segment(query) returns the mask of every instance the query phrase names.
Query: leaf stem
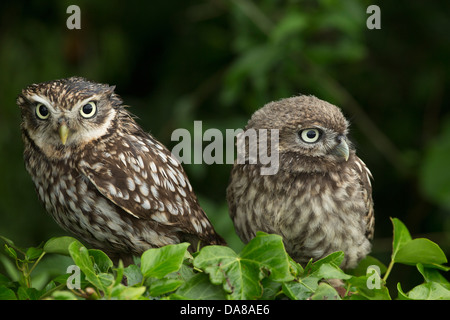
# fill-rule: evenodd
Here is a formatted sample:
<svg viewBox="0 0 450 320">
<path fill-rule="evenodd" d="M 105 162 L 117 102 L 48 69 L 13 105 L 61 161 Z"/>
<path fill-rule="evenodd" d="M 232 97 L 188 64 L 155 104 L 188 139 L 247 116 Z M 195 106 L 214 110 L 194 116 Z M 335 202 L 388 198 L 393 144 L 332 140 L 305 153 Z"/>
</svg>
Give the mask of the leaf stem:
<svg viewBox="0 0 450 320">
<path fill-rule="evenodd" d="M 31 268 L 28 273 L 28 275 L 31 275 L 32 272 L 37 265 L 46 253 L 47 252 L 42 252 L 42 253 L 39 257 L 35 262 Z"/>
<path fill-rule="evenodd" d="M 383 278 L 383 280 L 386 284 L 386 281 L 393 267 L 394 263 L 395 263 L 393 259 L 391 259 L 390 264 L 389 264 L 387 269 Z"/>
</svg>

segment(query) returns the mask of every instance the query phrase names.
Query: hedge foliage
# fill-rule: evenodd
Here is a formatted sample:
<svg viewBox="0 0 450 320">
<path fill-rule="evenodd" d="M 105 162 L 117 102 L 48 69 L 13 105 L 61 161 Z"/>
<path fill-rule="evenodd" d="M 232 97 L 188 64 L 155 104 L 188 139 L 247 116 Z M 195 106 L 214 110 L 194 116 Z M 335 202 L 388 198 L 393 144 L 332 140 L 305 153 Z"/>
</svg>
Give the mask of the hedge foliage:
<svg viewBox="0 0 450 320">
<path fill-rule="evenodd" d="M 425 238 L 413 239 L 405 225 L 400 220 L 393 218 L 392 256 L 388 266 L 368 255 L 355 269 L 344 271 L 339 267 L 344 257 L 344 252 L 335 252 L 317 261 L 310 261 L 305 267 L 292 260 L 286 252 L 280 236 L 261 232 L 238 253 L 226 246 L 207 246 L 192 254 L 188 251 L 189 243 L 183 243 L 147 250 L 129 266 L 125 267 L 120 261 L 117 267 L 104 252 L 96 249 L 89 249 L 76 239 L 67 236 L 52 238 L 38 247 L 20 248 L 8 239 L 1 237 L 8 259 L 1 259 L 7 274 L 0 274 L 0 299 L 38 300 L 43 299 L 121 299 L 173 299 L 256 300 L 289 299 L 296 300 L 315 299 L 358 300 L 389 300 L 394 298 L 403 300 L 450 299 L 450 284 L 441 273 L 449 271 L 445 254 L 437 244 Z M 397 292 L 390 292 L 386 285 L 391 271 L 395 264 L 404 264 L 416 267 L 424 281 L 407 292 L 403 291 L 401 284 L 397 283 Z M 46 258 L 61 255 L 69 257 L 65 262 L 66 271 L 46 281 L 39 280 L 39 274 L 45 273 L 45 268 L 37 268 Z"/>
</svg>

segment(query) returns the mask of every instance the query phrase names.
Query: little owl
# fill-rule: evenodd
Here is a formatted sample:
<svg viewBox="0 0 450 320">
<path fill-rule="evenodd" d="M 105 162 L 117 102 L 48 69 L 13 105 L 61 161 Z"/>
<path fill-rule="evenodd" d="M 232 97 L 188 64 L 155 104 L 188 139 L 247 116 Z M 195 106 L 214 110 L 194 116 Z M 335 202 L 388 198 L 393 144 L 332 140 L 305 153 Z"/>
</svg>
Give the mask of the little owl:
<svg viewBox="0 0 450 320">
<path fill-rule="evenodd" d="M 40 200 L 48 211 L 60 226 L 94 247 L 103 250 L 116 260 L 120 258 L 130 264 L 132 255 L 141 255 L 146 249 L 184 242 L 190 242 L 194 251 L 198 244 L 224 244 L 224 240 L 218 235 L 200 206 L 180 162 L 160 143 L 138 125 L 122 103 L 121 98 L 113 92 L 116 87 L 92 82 L 80 77 L 63 79 L 30 85 L 22 91 L 17 101 L 22 113 L 22 133 L 24 144 L 24 157 L 26 168 L 33 180 Z"/>
<path fill-rule="evenodd" d="M 278 130 L 278 144 L 279 164 L 278 171 L 274 174 L 261 175 L 262 163 L 234 163 L 227 192 L 230 214 L 235 226 L 237 233 L 244 242 L 250 241 L 258 230 L 281 235 L 287 251 L 293 259 L 300 263 L 307 263 L 311 258 L 316 260 L 336 251 L 342 251 L 346 254 L 341 266 L 344 269 L 353 267 L 370 252 L 374 228 L 374 217 L 371 181 L 372 175 L 362 160 L 357 157 L 351 143 L 347 137 L 349 124 L 338 107 L 312 96 L 300 96 L 269 103 L 253 114 L 245 130 Z"/>
</svg>

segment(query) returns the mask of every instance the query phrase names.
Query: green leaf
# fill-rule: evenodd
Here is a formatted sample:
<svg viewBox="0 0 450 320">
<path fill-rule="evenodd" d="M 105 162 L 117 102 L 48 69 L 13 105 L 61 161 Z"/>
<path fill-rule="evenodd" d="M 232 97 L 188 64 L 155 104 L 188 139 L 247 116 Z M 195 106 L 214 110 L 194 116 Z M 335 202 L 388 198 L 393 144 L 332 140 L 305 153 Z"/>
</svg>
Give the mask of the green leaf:
<svg viewBox="0 0 450 320">
<path fill-rule="evenodd" d="M 183 261 L 185 255 L 187 251 L 187 247 L 191 244 L 187 243 L 180 243 L 182 244 L 169 245 L 159 248 L 153 249 L 149 249 L 142 254 L 141 261 L 141 272 L 145 278 L 151 277 L 155 277 L 160 279 L 172 272 L 179 270 Z"/>
<path fill-rule="evenodd" d="M 210 275 L 211 282 L 215 284 L 222 284 L 225 290 L 230 293 L 229 297 L 232 299 L 252 299 L 261 297 L 262 293 L 262 287 L 260 282 L 265 276 L 269 276 L 273 281 L 288 281 L 294 279 L 289 271 L 290 264 L 282 242 L 282 238 L 277 235 L 270 235 L 260 232 L 258 232 L 256 237 L 251 240 L 243 249 L 238 256 L 231 248 L 220 246 L 208 246 L 203 248 L 194 260 L 194 266 L 203 270 Z"/>
<path fill-rule="evenodd" d="M 269 276 L 272 280 L 279 281 L 288 281 L 293 278 L 289 270 L 290 266 L 287 254 L 284 247 L 281 236 L 273 234 L 272 235 L 261 232 L 258 232 L 255 238 L 253 239 L 244 247 L 239 255 L 242 260 L 244 260 L 250 264 L 256 264 L 260 270 L 266 270 L 271 272 Z"/>
<path fill-rule="evenodd" d="M 7 245 L 12 246 L 14 246 L 14 242 L 11 240 L 3 236 L 0 236 L 0 239 L 4 241 Z"/>
<path fill-rule="evenodd" d="M 141 298 L 144 293 L 146 289 L 147 288 L 143 286 L 137 287 L 129 287 L 119 284 L 121 285 L 116 286 L 112 289 L 111 296 L 113 298 L 115 298 L 121 300 L 136 300 Z"/>
<path fill-rule="evenodd" d="M 78 300 L 78 298 L 76 295 L 69 291 L 56 291 L 52 294 L 52 298 L 56 300 Z"/>
<path fill-rule="evenodd" d="M 417 300 L 450 300 L 450 290 L 449 290 L 440 284 L 435 282 L 428 282 L 417 286 L 410 290 L 406 296 L 410 299 Z M 403 293 L 402 291 L 402 295 L 406 295 Z"/>
<path fill-rule="evenodd" d="M 342 271 L 339 267 L 344 258 L 344 253 L 340 250 L 339 252 L 335 252 L 319 260 L 307 264 L 304 270 L 305 277 L 302 275 L 294 281 L 283 283 L 282 289 L 284 294 L 286 294 L 291 300 L 304 300 L 310 298 L 315 293 L 319 286 L 319 281 L 323 279 L 349 279 L 352 277 Z M 320 296 L 316 296 L 317 299 Z M 325 287 L 320 290 L 327 288 Z"/>
<path fill-rule="evenodd" d="M 399 283 L 397 283 L 398 296 L 397 299 L 400 300 L 414 300 L 410 298 L 409 298 L 407 294 L 403 292 L 402 287 L 401 289 L 401 284 Z"/>
<path fill-rule="evenodd" d="M 417 268 L 424 278 L 425 282 L 435 282 L 440 284 L 450 290 L 450 283 L 439 271 L 434 268 L 428 268 L 421 264 L 417 264 L 416 266 Z"/>
<path fill-rule="evenodd" d="M 97 276 L 97 277 L 100 281 L 102 283 L 102 287 L 98 287 L 102 290 L 106 292 L 108 291 L 108 287 L 111 287 L 115 282 L 115 277 L 110 273 L 99 273 Z M 89 280 L 88 277 L 87 280 Z"/>
<path fill-rule="evenodd" d="M 95 267 L 97 272 L 102 272 L 106 273 L 110 271 L 113 266 L 113 262 L 111 260 L 103 251 L 96 249 L 89 249 L 88 252 L 89 256 L 91 256 L 94 260 L 94 269 Z"/>
<path fill-rule="evenodd" d="M 317 289 L 313 295 L 311 296 L 311 300 L 341 300 L 341 299 L 338 292 L 331 286 L 325 283 L 320 283 Z"/>
<path fill-rule="evenodd" d="M 302 266 L 291 258 L 292 257 L 288 256 L 288 260 L 289 260 L 291 274 L 295 277 L 297 277 L 304 273 L 304 270 Z"/>
<path fill-rule="evenodd" d="M 337 266 L 339 266 L 342 262 L 344 259 L 344 252 L 340 251 L 336 251 L 338 252 L 334 252 L 325 257 L 314 262 L 313 263 L 313 269 L 316 268 L 317 268 L 324 264 L 331 264 Z"/>
<path fill-rule="evenodd" d="M 38 290 L 34 288 L 19 287 L 17 293 L 19 300 L 38 300 L 40 295 Z"/>
<path fill-rule="evenodd" d="M 12 281 L 7 277 L 2 274 L 0 274 L 0 286 L 3 285 L 7 285 L 11 283 Z"/>
<path fill-rule="evenodd" d="M 17 298 L 13 290 L 10 289 L 3 285 L 0 285 L 0 300 L 17 300 Z"/>
<path fill-rule="evenodd" d="M 136 284 L 140 284 L 142 282 L 143 276 L 140 269 L 137 265 L 132 264 L 125 268 L 124 269 L 124 274 L 127 279 L 127 282 L 128 286 L 132 286 Z"/>
<path fill-rule="evenodd" d="M 377 272 L 368 272 L 366 275 L 361 276 L 357 277 L 355 276 L 346 281 L 351 285 L 353 294 L 350 299 L 358 299 L 358 295 L 359 296 L 369 300 L 391 300 L 390 296 L 389 291 L 381 277 Z M 373 271 L 376 269 L 371 269 Z"/>
<path fill-rule="evenodd" d="M 305 300 L 309 298 L 315 291 L 317 289 L 320 278 L 312 276 L 309 276 L 304 278 L 297 281 L 283 282 L 282 287 L 283 293 L 292 300 Z"/>
<path fill-rule="evenodd" d="M 43 252 L 43 249 L 41 248 L 37 248 L 31 247 L 27 249 L 26 254 L 26 258 L 29 262 L 30 261 L 37 259 Z"/>
<path fill-rule="evenodd" d="M 64 237 L 54 237 L 50 239 L 45 243 L 43 248 L 44 252 L 48 253 L 52 253 L 65 255 L 69 256 L 70 255 L 69 250 L 69 246 L 74 242 L 79 242 L 78 240 L 72 237 L 66 236 L 62 236 Z"/>
<path fill-rule="evenodd" d="M 3 246 L 5 247 L 5 251 L 8 255 L 9 256 L 14 259 L 17 259 L 17 254 L 15 250 L 11 247 L 6 244 Z"/>
<path fill-rule="evenodd" d="M 3 265 L 4 269 L 6 272 L 6 273 L 12 281 L 19 281 L 20 277 L 21 279 L 22 274 L 17 268 L 15 263 L 13 262 L 4 255 L 0 254 L 0 261 Z"/>
<path fill-rule="evenodd" d="M 114 268 L 114 269 L 116 273 L 115 279 L 114 286 L 116 286 L 122 282 L 124 275 L 124 266 L 122 260 L 119 260 L 119 264 L 117 268 Z M 128 286 L 132 286 L 130 285 L 128 284 Z"/>
<path fill-rule="evenodd" d="M 325 279 L 349 279 L 351 276 L 344 273 L 339 267 L 342 262 L 344 258 L 344 253 L 341 251 L 331 253 L 331 254 L 311 264 L 308 273 L 315 276 L 320 279 L 324 278 Z"/>
<path fill-rule="evenodd" d="M 149 288 L 148 293 L 149 291 L 149 295 L 153 297 L 157 297 L 168 293 L 174 291 L 184 283 L 182 280 L 174 278 L 164 278 L 160 279 L 154 278 L 150 278 L 146 283 L 146 284 Z"/>
<path fill-rule="evenodd" d="M 278 294 L 283 291 L 282 290 L 282 282 L 275 281 L 267 277 L 266 277 L 261 280 L 261 284 L 263 289 L 263 293 L 261 297 L 260 296 L 260 300 L 272 300 L 276 299 Z"/>
<path fill-rule="evenodd" d="M 181 296 L 185 299 L 208 300 L 226 300 L 226 293 L 221 286 L 212 284 L 209 280 L 208 274 L 203 273 L 198 273 L 192 277 L 181 286 L 176 292 L 173 298 L 180 299 Z"/>
<path fill-rule="evenodd" d="M 428 239 L 422 238 L 411 240 L 403 244 L 398 250 L 393 261 L 396 262 L 410 265 L 414 265 L 420 263 L 427 265 L 439 265 L 447 262 L 447 259 L 444 253 L 438 245 Z"/>
<path fill-rule="evenodd" d="M 319 267 L 319 269 L 313 274 L 320 278 L 327 279 L 348 279 L 352 277 L 350 276 L 345 273 L 338 267 L 334 265 L 330 264 L 324 264 Z"/>
<path fill-rule="evenodd" d="M 394 232 L 393 241 L 393 245 L 392 260 L 396 261 L 395 260 L 396 256 L 399 250 L 407 243 L 412 240 L 411 236 L 407 228 L 406 227 L 399 219 L 395 218 L 391 218 L 391 220 L 393 224 L 393 234 Z"/>
<path fill-rule="evenodd" d="M 353 269 L 349 270 L 346 270 L 346 273 L 355 276 L 362 276 L 367 274 L 367 271 L 369 267 L 374 266 L 378 266 L 380 269 L 381 276 L 382 275 L 386 272 L 387 268 L 384 264 L 377 259 L 371 256 L 367 256 L 359 262 L 358 266 Z"/>
<path fill-rule="evenodd" d="M 113 275 L 103 273 L 97 274 L 94 268 L 93 260 L 89 254 L 89 250 L 85 247 L 78 241 L 73 241 L 69 246 L 69 252 L 72 258 L 76 264 L 85 275 L 86 276 L 86 280 L 99 289 L 103 291 L 106 291 L 107 286 L 111 285 L 114 281 Z"/>
</svg>

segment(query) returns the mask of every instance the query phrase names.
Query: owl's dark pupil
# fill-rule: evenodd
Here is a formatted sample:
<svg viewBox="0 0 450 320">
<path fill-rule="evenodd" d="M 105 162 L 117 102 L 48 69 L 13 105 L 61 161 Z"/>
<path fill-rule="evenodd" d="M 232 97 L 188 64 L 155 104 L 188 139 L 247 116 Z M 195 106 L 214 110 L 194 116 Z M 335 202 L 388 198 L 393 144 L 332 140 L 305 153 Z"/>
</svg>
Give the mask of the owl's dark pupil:
<svg viewBox="0 0 450 320">
<path fill-rule="evenodd" d="M 42 117 L 46 117 L 47 116 L 49 112 L 46 106 L 42 105 L 41 105 L 37 108 L 39 108 L 39 112 Z"/>
<path fill-rule="evenodd" d="M 311 130 L 306 133 L 306 134 L 309 139 L 312 139 L 316 137 L 316 132 L 312 130 Z"/>
<path fill-rule="evenodd" d="M 83 106 L 83 112 L 86 114 L 91 114 L 91 113 L 93 110 L 93 108 L 91 104 L 87 104 Z"/>
</svg>

